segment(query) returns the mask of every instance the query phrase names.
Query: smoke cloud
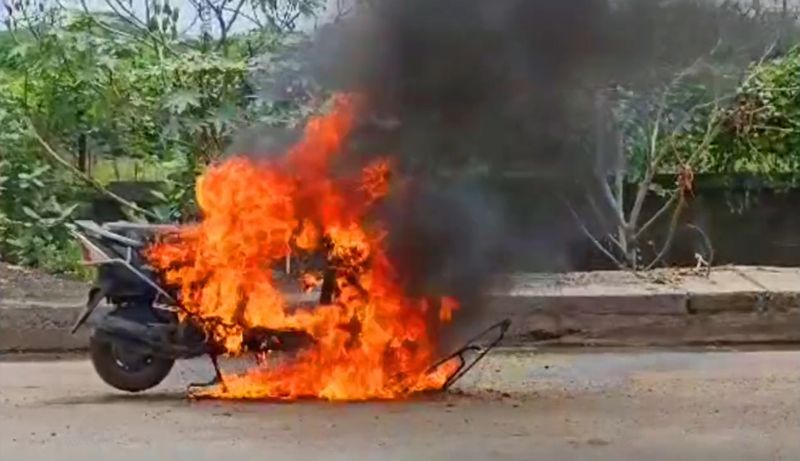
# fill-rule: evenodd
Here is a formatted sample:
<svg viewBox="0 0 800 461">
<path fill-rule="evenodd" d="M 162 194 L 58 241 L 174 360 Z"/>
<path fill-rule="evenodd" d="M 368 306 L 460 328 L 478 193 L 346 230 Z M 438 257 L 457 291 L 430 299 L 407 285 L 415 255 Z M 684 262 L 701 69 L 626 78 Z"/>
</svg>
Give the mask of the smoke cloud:
<svg viewBox="0 0 800 461">
<path fill-rule="evenodd" d="M 591 173 L 592 163 L 583 145 L 583 132 L 591 129 L 592 88 L 597 79 L 591 72 L 596 58 L 608 46 L 605 28 L 608 12 L 604 3 L 596 0 L 550 1 L 405 0 L 383 2 L 345 24 L 320 32 L 313 53 L 314 70 L 323 86 L 365 95 L 368 106 L 361 128 L 352 135 L 348 160 L 360 165 L 370 155 L 391 155 L 402 178 L 378 214 L 389 227 L 389 249 L 408 292 L 414 295 L 453 295 L 462 302 L 458 325 L 470 326 L 486 314 L 484 295 L 499 273 L 512 269 L 517 260 L 540 261 L 542 269 L 556 269 L 557 255 L 568 242 L 551 239 L 554 227 L 534 229 L 515 220 L 504 193 L 487 182 L 487 173 L 525 171 L 539 174 L 553 184 L 568 183 Z M 543 207 L 557 199 L 551 186 L 544 187 L 545 196 L 530 196 L 527 213 L 543 213 Z M 542 253 L 540 243 L 548 240 L 556 245 Z"/>
<path fill-rule="evenodd" d="M 602 89 L 620 83 L 640 88 L 661 85 L 679 69 L 723 42 L 739 50 L 749 42 L 745 55 L 756 54 L 770 37 L 763 27 L 724 14 L 711 2 L 696 1 L 516 0 L 383 0 L 353 17 L 322 29 L 304 56 L 304 72 L 311 72 L 323 88 L 365 95 L 369 106 L 361 125 L 352 136 L 344 163 L 361 164 L 366 156 L 391 154 L 403 178 L 379 214 L 390 226 L 390 247 L 409 291 L 416 294 L 453 294 L 466 303 L 465 311 L 478 312 L 492 275 L 518 268 L 544 270 L 568 270 L 567 248 L 582 238 L 560 206 L 559 197 L 588 184 L 620 161 L 607 107 L 597 101 Z M 494 183 L 488 178 L 524 174 L 528 177 L 511 188 L 508 182 Z"/>
<path fill-rule="evenodd" d="M 577 91 L 593 57 L 603 48 L 603 5 L 596 0 L 556 1 L 512 1 L 412 0 L 383 2 L 363 18 L 356 18 L 349 26 L 335 27 L 320 34 L 316 56 L 323 85 L 366 94 L 376 122 L 372 133 L 364 132 L 363 152 L 389 151 L 403 160 L 405 167 L 415 170 L 452 169 L 491 166 L 509 168 L 528 166 L 556 169 L 565 167 L 576 152 L 565 132 L 573 132 L 584 111 L 577 110 L 581 94 Z"/>
</svg>

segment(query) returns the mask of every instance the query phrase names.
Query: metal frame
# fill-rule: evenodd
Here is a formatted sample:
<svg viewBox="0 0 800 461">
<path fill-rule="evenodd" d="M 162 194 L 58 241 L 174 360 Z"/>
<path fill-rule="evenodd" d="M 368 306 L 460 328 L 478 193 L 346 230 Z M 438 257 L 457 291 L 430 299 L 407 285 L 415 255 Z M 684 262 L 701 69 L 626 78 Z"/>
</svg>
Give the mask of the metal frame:
<svg viewBox="0 0 800 461">
<path fill-rule="evenodd" d="M 511 319 L 505 319 L 487 328 L 467 341 L 464 346 L 447 356 L 441 359 L 429 368 L 428 373 L 432 373 L 438 368 L 450 361 L 457 358 L 460 362 L 458 367 L 443 384 L 440 390 L 445 391 L 468 372 L 503 340 L 511 324 Z M 497 337 L 485 344 L 481 344 L 481 340 L 496 330 L 498 333 Z M 471 352 L 478 354 L 473 357 L 471 361 L 465 356 Z"/>
<path fill-rule="evenodd" d="M 136 268 L 131 262 L 133 254 L 132 246 L 126 246 L 126 255 L 125 259 L 108 255 L 107 253 L 88 237 L 72 227 L 69 231 L 89 250 L 91 259 L 82 263 L 87 266 L 98 266 L 110 264 L 121 264 L 154 289 L 168 300 L 174 303 L 177 302 L 170 294 Z M 125 241 L 136 242 L 130 239 L 105 231 L 105 232 L 95 232 L 102 237 L 108 237 L 116 239 L 125 244 Z M 88 231 L 96 231 L 96 229 L 79 224 Z M 165 310 L 175 311 L 177 310 L 172 308 L 166 309 L 159 307 Z M 114 236 L 114 237 L 104 234 L 106 232 Z M 97 255 L 97 258 L 92 258 L 93 255 Z M 99 229 L 99 226 L 95 226 Z"/>
</svg>

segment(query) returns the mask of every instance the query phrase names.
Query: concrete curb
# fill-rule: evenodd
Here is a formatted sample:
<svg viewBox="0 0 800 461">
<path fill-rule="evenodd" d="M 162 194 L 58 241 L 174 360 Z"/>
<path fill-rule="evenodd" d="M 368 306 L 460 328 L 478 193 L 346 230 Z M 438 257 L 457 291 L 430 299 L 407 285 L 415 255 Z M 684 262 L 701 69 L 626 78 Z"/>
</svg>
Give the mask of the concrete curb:
<svg viewBox="0 0 800 461">
<path fill-rule="evenodd" d="M 69 333 L 72 327 L 84 307 L 79 304 L 64 304 L 9 301 L 4 300 L 0 305 L 0 352 L 56 352 L 74 350 L 82 350 L 88 348 L 89 334 L 88 329 L 83 328 L 74 334 Z"/>
<path fill-rule="evenodd" d="M 513 321 L 507 345 L 514 346 L 539 345 L 602 346 L 668 346 L 754 344 L 800 344 L 800 311 L 777 308 L 790 300 L 783 297 L 773 298 L 766 302 L 754 299 L 751 293 L 704 295 L 703 302 L 717 306 L 724 304 L 729 305 L 731 309 L 715 307 L 714 311 L 694 312 L 690 310 L 691 298 L 678 299 L 668 295 L 659 295 L 645 299 L 635 296 L 624 299 L 619 298 L 587 297 L 562 299 L 544 298 L 497 298 L 493 300 L 497 312 L 501 312 Z M 676 313 L 636 313 L 628 311 L 624 307 L 655 301 L 664 304 L 675 302 Z M 596 313 L 589 308 L 595 306 L 601 306 Z M 615 305 L 621 307 L 618 313 L 613 310 Z M 744 305 L 752 306 L 745 310 Z"/>
<path fill-rule="evenodd" d="M 555 289 L 539 285 L 526 290 L 509 290 L 508 294 L 498 293 L 492 300 L 492 312 L 501 312 L 514 320 L 508 345 L 633 346 L 666 346 L 760 344 L 800 344 L 800 268 L 734 267 L 717 268 L 707 277 L 687 271 L 679 271 L 675 274 L 663 270 L 639 279 L 629 273 L 600 273 L 578 283 L 566 283 Z M 664 275 L 678 275 L 676 279 L 664 281 Z M 587 274 L 578 274 L 579 279 Z"/>
<path fill-rule="evenodd" d="M 502 318 L 510 318 L 513 322 L 506 345 L 513 347 L 544 345 L 594 346 L 662 346 L 764 344 L 800 344 L 800 269 L 788 268 L 725 267 L 714 270 L 708 278 L 690 272 L 660 271 L 643 277 L 621 272 L 576 273 L 560 275 L 532 274 L 510 276 L 489 298 L 483 321 L 489 322 Z M 0 351 L 40 352 L 86 349 L 88 342 L 88 331 L 84 328 L 73 336 L 68 331 L 84 306 L 74 301 L 64 304 L 5 299 L 0 301 Z"/>
</svg>

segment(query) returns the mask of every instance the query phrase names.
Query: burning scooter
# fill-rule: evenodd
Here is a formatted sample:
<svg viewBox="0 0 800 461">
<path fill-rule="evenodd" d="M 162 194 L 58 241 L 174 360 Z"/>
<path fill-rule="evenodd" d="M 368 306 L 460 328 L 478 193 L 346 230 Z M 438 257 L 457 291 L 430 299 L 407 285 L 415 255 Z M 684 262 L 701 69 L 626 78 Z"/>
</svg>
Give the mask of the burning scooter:
<svg viewBox="0 0 800 461">
<path fill-rule="evenodd" d="M 72 330 L 79 328 L 104 298 L 110 302 L 112 311 L 92 320 L 91 355 L 98 374 L 113 387 L 135 392 L 155 386 L 167 375 L 176 359 L 209 354 L 217 372 L 214 381 L 200 395 L 222 398 L 239 398 L 356 400 L 401 398 L 413 393 L 447 388 L 501 340 L 510 323 L 506 320 L 489 328 L 451 355 L 441 354 L 439 334 L 460 307 L 458 300 L 444 294 L 410 294 L 388 247 L 387 235 L 394 230 L 374 211 L 391 189 L 392 161 L 381 156 L 355 168 L 337 170 L 333 160 L 347 152 L 344 144 L 359 112 L 359 97 L 338 94 L 330 112 L 310 119 L 303 137 L 281 157 L 260 160 L 236 155 L 208 167 L 196 182 L 196 200 L 202 220 L 181 227 L 145 226 L 123 223 L 76 222 L 72 231 L 83 247 L 86 261 L 99 269 L 86 309 Z M 256 352 L 258 364 L 240 375 L 222 375 L 216 357 Z M 290 359 L 276 365 L 266 357 L 272 351 L 295 351 Z"/>
<path fill-rule="evenodd" d="M 216 358 L 225 352 L 225 347 L 212 340 L 195 317 L 179 315 L 181 311 L 176 290 L 163 285 L 159 273 L 148 264 L 143 252 L 156 236 L 177 231 L 177 227 L 166 225 L 147 225 L 125 222 L 116 222 L 100 225 L 92 221 L 76 221 L 70 228 L 83 250 L 84 263 L 97 268 L 97 277 L 88 295 L 87 304 L 72 328 L 73 334 L 86 323 L 91 327 L 90 356 L 96 372 L 109 385 L 122 391 L 137 392 L 147 390 L 159 384 L 170 372 L 176 360 L 208 355 L 214 364 L 216 375 L 210 384 L 223 382 Z M 511 323 L 506 320 L 494 325 L 468 341 L 465 346 L 431 365 L 428 372 L 432 373 L 446 365 L 447 376 L 440 389 L 448 388 L 499 343 Z M 244 335 L 244 350 L 257 354 L 279 351 L 291 352 L 310 346 L 315 341 L 308 333 L 296 330 L 274 330 L 256 327 Z M 311 291 L 286 290 L 285 295 L 300 307 L 331 303 L 334 297 L 333 272 L 329 271 L 320 284 Z M 91 315 L 105 300 L 112 308 L 101 315 Z"/>
<path fill-rule="evenodd" d="M 115 222 L 99 225 L 92 221 L 76 221 L 71 227 L 71 232 L 78 241 L 82 250 L 84 263 L 97 268 L 97 278 L 88 295 L 87 304 L 72 328 L 73 334 L 88 321 L 92 329 L 90 340 L 90 357 L 97 373 L 108 384 L 123 391 L 138 392 L 156 386 L 168 375 L 176 359 L 192 358 L 208 354 L 216 364 L 216 357 L 225 351 L 222 345 L 214 343 L 191 316 L 182 316 L 177 294 L 174 289 L 164 285 L 158 272 L 147 262 L 144 251 L 156 236 L 176 231 L 177 227 L 166 225 L 147 225 L 125 222 Z M 243 345 L 247 351 L 261 353 L 280 350 L 295 350 L 309 344 L 312 340 L 306 332 L 288 330 L 278 331 L 256 328 L 247 332 Z M 310 292 L 287 292 L 285 296 L 299 304 L 313 304 L 329 300 L 332 290 L 324 284 Z M 105 300 L 112 309 L 100 317 L 91 315 Z M 217 381 L 220 376 L 217 368 Z"/>
</svg>

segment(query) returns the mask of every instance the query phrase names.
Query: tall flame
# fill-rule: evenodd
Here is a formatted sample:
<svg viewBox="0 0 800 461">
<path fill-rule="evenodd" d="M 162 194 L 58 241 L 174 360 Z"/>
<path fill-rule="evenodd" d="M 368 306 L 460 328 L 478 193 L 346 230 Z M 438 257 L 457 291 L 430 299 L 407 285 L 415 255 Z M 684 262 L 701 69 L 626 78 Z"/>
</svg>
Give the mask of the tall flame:
<svg viewBox="0 0 800 461">
<path fill-rule="evenodd" d="M 237 156 L 209 168 L 197 181 L 197 200 L 203 220 L 152 246 L 147 254 L 155 267 L 163 271 L 167 282 L 180 287 L 181 302 L 186 314 L 198 319 L 214 342 L 233 355 L 243 353 L 245 332 L 257 328 L 303 331 L 315 341 L 293 359 L 276 365 L 267 361 L 243 374 L 225 376 L 225 385 L 208 390 L 208 395 L 223 398 L 290 398 L 312 397 L 336 400 L 358 400 L 376 398 L 394 398 L 442 386 L 453 368 L 443 367 L 432 373 L 427 369 L 436 358 L 436 345 L 432 334 L 438 322 L 448 321 L 459 303 L 449 298 L 442 299 L 440 311 L 431 313 L 429 301 L 407 297 L 398 282 L 398 274 L 383 245 L 387 230 L 381 223 L 367 218 L 372 205 L 389 193 L 391 166 L 386 158 L 368 164 L 357 174 L 338 178 L 331 174 L 331 166 L 353 124 L 359 104 L 358 97 L 343 95 L 336 97 L 332 112 L 309 121 L 303 138 L 278 161 L 257 161 Z M 293 252 L 324 253 L 328 264 L 335 268 L 336 297 L 330 304 L 302 307 L 291 306 L 277 285 L 272 271 Z M 319 274 L 304 273 L 297 282 L 309 289 L 323 283 Z"/>
</svg>

